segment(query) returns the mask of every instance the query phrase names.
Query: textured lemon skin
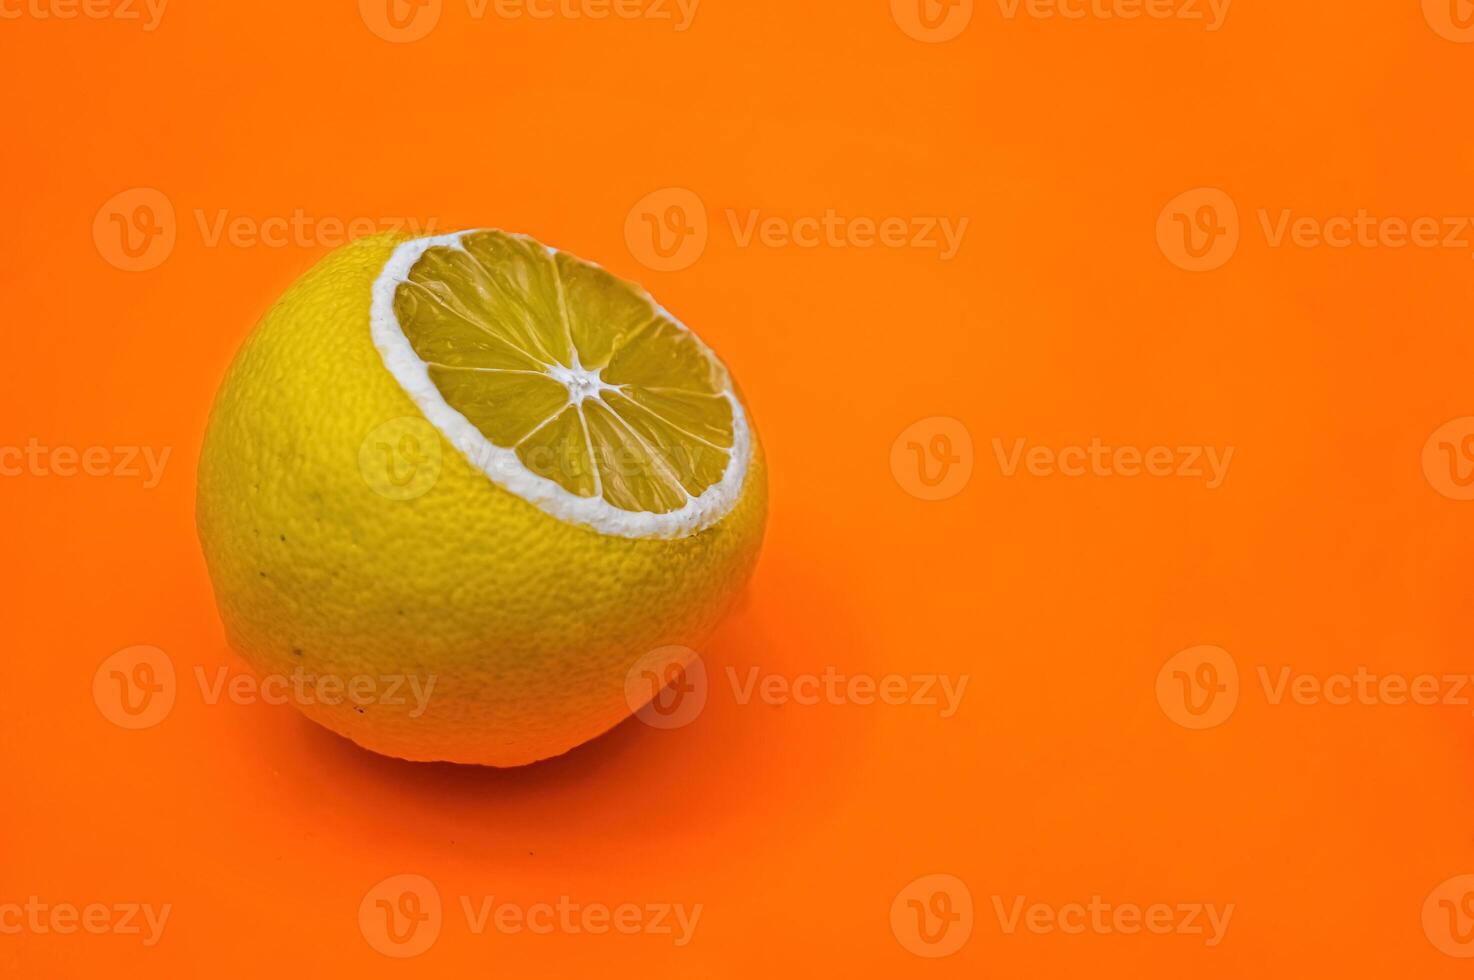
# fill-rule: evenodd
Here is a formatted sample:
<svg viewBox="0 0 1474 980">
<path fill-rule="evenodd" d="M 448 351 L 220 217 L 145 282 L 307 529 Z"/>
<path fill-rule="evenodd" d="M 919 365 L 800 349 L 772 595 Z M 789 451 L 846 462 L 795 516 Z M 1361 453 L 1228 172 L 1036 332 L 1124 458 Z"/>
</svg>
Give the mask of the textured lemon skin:
<svg viewBox="0 0 1474 980">
<path fill-rule="evenodd" d="M 209 419 L 198 472 L 197 527 L 229 643 L 261 674 L 375 680 L 371 704 L 316 695 L 292 699 L 310 718 L 375 752 L 408 759 L 514 766 L 558 755 L 607 730 L 630 714 L 625 677 L 644 653 L 667 644 L 699 648 L 729 607 L 757 561 L 768 495 L 763 456 L 754 428 L 752 459 L 739 501 L 720 523 L 683 539 L 634 539 L 608 536 L 558 520 L 496 485 L 442 438 L 440 475 L 427 492 L 410 500 L 391 499 L 372 488 L 359 467 L 359 448 L 372 430 L 389 420 L 423 417 L 383 364 L 370 338 L 370 286 L 402 235 L 358 239 L 331 254 L 290 288 L 249 337 L 228 371 Z M 407 681 L 389 696 L 395 677 L 435 682 L 427 702 L 419 706 Z"/>
</svg>

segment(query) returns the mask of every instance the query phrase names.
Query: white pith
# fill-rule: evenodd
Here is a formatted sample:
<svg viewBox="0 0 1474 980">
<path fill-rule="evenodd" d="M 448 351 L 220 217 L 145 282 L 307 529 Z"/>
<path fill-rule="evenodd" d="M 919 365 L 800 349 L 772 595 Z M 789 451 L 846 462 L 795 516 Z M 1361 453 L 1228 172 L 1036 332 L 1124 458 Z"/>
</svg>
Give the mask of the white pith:
<svg viewBox="0 0 1474 980">
<path fill-rule="evenodd" d="M 677 538 L 694 534 L 719 522 L 734 506 L 742 489 L 750 460 L 751 436 L 742 406 L 729 386 L 722 394 L 731 405 L 733 442 L 723 477 L 696 497 L 688 495 L 684 506 L 668 513 L 634 512 L 615 507 L 599 496 L 581 497 L 528 469 L 513 449 L 496 446 L 463 414 L 448 404 L 431 378 L 427 365 L 416 353 L 398 321 L 394 302 L 397 289 L 426 251 L 437 246 L 465 251 L 461 240 L 483 228 L 405 241 L 395 249 L 372 285 L 371 335 L 386 368 L 423 414 L 468 461 L 499 486 L 534 505 L 552 517 L 610 535 L 631 538 Z M 574 350 L 574 366 L 550 365 L 546 373 L 569 389 L 569 405 L 578 405 L 606 390 L 618 390 L 618 386 L 605 383 L 598 370 L 583 369 Z M 692 332 L 651 299 L 652 310 L 687 332 Z M 717 365 L 721 363 L 703 343 L 701 348 Z M 541 245 L 551 257 L 559 251 Z M 512 236 L 530 242 L 526 236 Z"/>
</svg>

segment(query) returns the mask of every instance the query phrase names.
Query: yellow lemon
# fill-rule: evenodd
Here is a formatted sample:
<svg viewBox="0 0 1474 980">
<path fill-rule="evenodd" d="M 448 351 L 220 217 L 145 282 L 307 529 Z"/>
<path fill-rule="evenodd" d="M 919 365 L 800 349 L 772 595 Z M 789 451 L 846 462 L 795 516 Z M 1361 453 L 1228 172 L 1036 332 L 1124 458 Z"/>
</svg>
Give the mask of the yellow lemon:
<svg viewBox="0 0 1474 980">
<path fill-rule="evenodd" d="M 650 667 L 652 651 L 699 646 L 722 617 L 755 563 L 767 511 L 764 460 L 751 416 L 726 368 L 701 340 L 638 288 L 585 261 L 522 236 L 487 230 L 424 238 L 376 236 L 339 248 L 297 282 L 266 315 L 230 366 L 209 421 L 199 470 L 197 525 L 229 641 L 259 672 L 281 680 L 306 715 L 372 750 L 397 757 L 510 766 L 557 755 L 611 728 L 657 692 L 626 681 Z"/>
</svg>

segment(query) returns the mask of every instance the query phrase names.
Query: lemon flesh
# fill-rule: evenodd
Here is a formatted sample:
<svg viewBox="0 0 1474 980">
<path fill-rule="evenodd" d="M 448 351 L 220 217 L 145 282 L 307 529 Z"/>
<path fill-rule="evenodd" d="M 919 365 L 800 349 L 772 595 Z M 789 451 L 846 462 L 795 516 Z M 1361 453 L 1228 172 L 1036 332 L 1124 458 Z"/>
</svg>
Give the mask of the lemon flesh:
<svg viewBox="0 0 1474 980">
<path fill-rule="evenodd" d="M 425 251 L 395 293 L 395 310 L 400 326 L 448 403 L 463 414 L 494 444 L 513 449 L 529 468 L 582 497 L 598 496 L 622 510 L 669 513 L 719 481 L 731 457 L 734 422 L 724 379 L 693 336 L 662 315 L 647 296 L 600 269 L 530 241 L 493 231 L 462 237 L 459 248 L 440 246 Z"/>
<path fill-rule="evenodd" d="M 292 698 L 308 717 L 374 751 L 407 759 L 517 765 L 560 754 L 612 727 L 632 713 L 626 680 L 648 652 L 675 644 L 699 649 L 726 613 L 756 562 L 766 515 L 766 463 L 746 405 L 725 367 L 700 340 L 635 287 L 593 266 L 516 235 L 475 232 L 432 239 L 375 236 L 342 247 L 301 278 L 265 316 L 236 356 L 216 397 L 200 458 L 196 522 L 228 641 L 262 675 L 325 677 L 342 693 L 356 681 L 372 698 Z M 406 442 L 415 447 L 413 494 L 399 494 L 366 464 L 407 466 Z M 408 426 L 414 439 L 377 435 Z"/>
<path fill-rule="evenodd" d="M 377 282 L 372 332 L 387 367 L 435 425 L 492 479 L 554 515 L 610 534 L 675 536 L 708 527 L 730 510 L 749 460 L 747 424 L 725 367 L 701 341 L 638 288 L 593 265 L 528 238 L 497 231 L 478 231 L 413 241 L 398 248 Z"/>
</svg>

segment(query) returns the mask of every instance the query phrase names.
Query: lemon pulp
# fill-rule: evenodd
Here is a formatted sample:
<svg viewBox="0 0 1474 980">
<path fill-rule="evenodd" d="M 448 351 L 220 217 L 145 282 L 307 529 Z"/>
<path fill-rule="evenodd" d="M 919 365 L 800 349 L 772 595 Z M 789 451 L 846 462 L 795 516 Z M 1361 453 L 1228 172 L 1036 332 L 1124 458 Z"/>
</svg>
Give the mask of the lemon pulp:
<svg viewBox="0 0 1474 980">
<path fill-rule="evenodd" d="M 703 343 L 637 287 L 592 264 L 519 235 L 489 230 L 414 242 L 382 275 L 389 308 L 374 327 L 386 364 L 435 423 L 488 475 L 557 515 L 612 533 L 685 534 L 719 518 L 730 507 L 731 485 L 745 466 L 740 410 L 727 371 Z M 598 520 L 608 509 L 630 515 L 667 515 L 675 522 Z M 583 509 L 558 507 L 564 494 L 584 503 Z M 527 474 L 550 485 L 529 493 Z"/>
</svg>

